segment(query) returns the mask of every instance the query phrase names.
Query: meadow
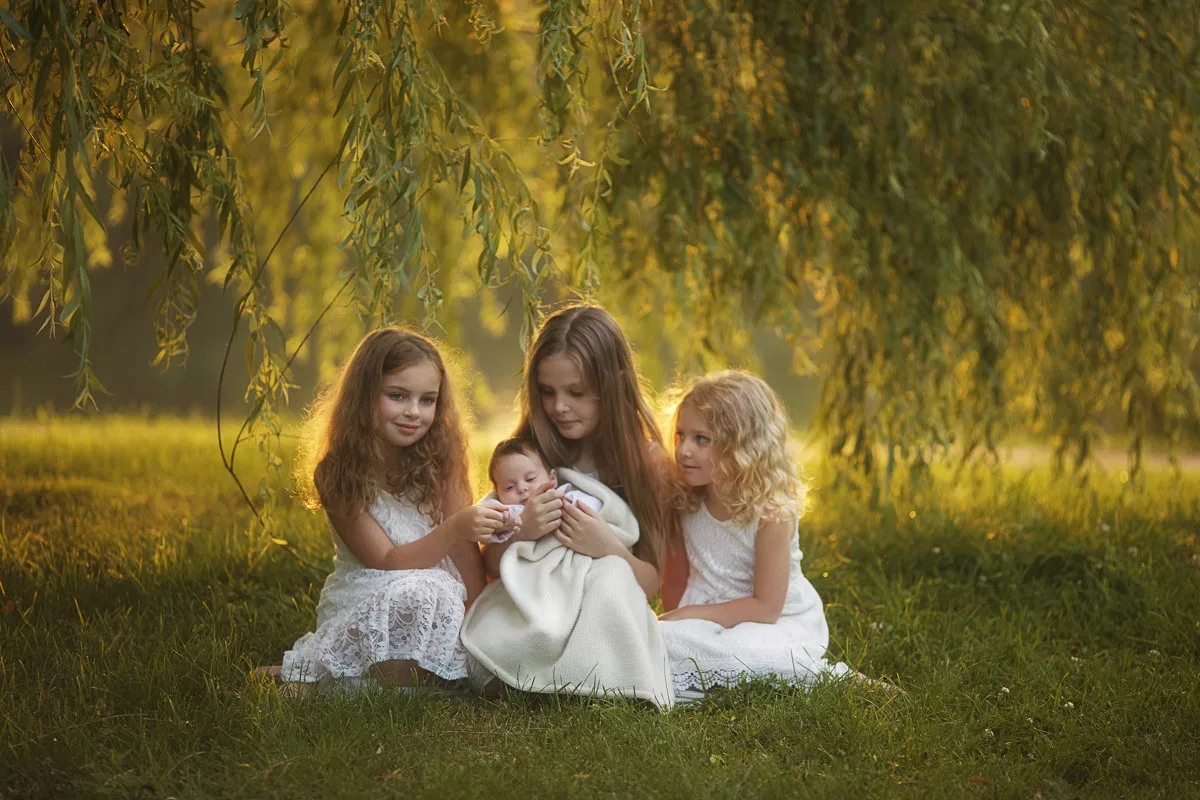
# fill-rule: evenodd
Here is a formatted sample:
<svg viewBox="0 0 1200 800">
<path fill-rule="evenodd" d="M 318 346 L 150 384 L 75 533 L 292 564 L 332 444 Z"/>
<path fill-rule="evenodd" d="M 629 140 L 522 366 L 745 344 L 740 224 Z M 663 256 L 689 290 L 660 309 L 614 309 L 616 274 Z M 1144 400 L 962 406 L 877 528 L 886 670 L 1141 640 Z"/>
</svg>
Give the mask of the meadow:
<svg viewBox="0 0 1200 800">
<path fill-rule="evenodd" d="M 259 529 L 220 465 L 213 429 L 205 420 L 0 420 L 0 797 L 596 796 L 1038 797 L 1200 797 L 1200 474 L 1149 472 L 1136 487 L 1112 472 L 1060 477 L 1047 468 L 971 472 L 956 482 L 940 470 L 924 487 L 900 487 L 888 508 L 874 511 L 857 494 L 817 483 L 800 534 L 806 571 L 827 604 L 834 657 L 902 688 L 897 695 L 859 683 L 829 684 L 805 692 L 754 683 L 663 715 L 632 703 L 515 696 L 492 702 L 375 692 L 289 697 L 251 675 L 254 665 L 273 663 L 309 627 L 332 553 L 324 520 L 286 501 L 270 534 Z"/>
</svg>

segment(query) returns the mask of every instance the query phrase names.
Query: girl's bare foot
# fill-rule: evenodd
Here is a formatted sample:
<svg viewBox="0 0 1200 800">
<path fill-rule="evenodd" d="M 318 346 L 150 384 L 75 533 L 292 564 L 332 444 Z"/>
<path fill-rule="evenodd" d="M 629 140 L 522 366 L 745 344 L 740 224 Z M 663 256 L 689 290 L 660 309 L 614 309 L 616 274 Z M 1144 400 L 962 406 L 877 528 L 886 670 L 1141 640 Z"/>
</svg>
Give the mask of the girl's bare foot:
<svg viewBox="0 0 1200 800">
<path fill-rule="evenodd" d="M 270 666 L 260 666 L 255 668 L 254 675 L 258 677 L 265 677 L 273 680 L 276 682 L 280 682 L 281 670 L 281 665 L 272 665 Z"/>
<path fill-rule="evenodd" d="M 499 678 L 494 677 L 483 684 L 472 687 L 476 694 L 488 700 L 497 700 L 502 698 L 505 694 L 506 686 Z"/>
<path fill-rule="evenodd" d="M 395 687 L 440 687 L 448 684 L 438 676 L 421 668 L 412 660 L 390 660 L 373 664 L 366 673 L 368 677 L 383 685 Z"/>
</svg>

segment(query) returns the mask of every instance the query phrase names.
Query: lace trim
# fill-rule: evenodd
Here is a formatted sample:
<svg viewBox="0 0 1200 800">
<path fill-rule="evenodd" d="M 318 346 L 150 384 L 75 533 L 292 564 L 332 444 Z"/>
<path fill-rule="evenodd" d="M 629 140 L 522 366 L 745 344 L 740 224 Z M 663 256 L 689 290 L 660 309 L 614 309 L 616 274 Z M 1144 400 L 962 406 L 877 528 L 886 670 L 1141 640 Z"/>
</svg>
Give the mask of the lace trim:
<svg viewBox="0 0 1200 800">
<path fill-rule="evenodd" d="M 449 680 L 467 677 L 466 653 L 459 639 L 464 612 L 462 586 L 447 575 L 417 575 L 409 573 L 329 620 L 316 631 L 301 638 L 292 650 L 285 654 L 282 673 L 285 680 L 311 682 L 327 677 L 361 677 L 373 663 L 398 659 L 413 660 L 423 669 Z"/>
<path fill-rule="evenodd" d="M 803 688 L 828 680 L 841 678 L 854 672 L 845 664 L 824 662 L 811 668 L 798 664 L 789 673 L 774 667 L 756 669 L 741 663 L 701 668 L 692 662 L 690 667 L 678 663 L 673 671 L 672 679 L 676 693 L 691 690 L 706 691 L 715 687 L 732 688 L 751 681 L 762 680 Z"/>
</svg>

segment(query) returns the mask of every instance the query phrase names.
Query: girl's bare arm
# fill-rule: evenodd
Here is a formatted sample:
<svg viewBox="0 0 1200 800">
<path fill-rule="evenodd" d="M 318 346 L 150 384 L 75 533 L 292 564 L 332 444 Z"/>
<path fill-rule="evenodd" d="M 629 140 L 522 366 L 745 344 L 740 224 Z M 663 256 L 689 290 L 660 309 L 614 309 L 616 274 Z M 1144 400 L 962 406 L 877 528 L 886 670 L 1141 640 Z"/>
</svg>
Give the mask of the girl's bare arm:
<svg viewBox="0 0 1200 800">
<path fill-rule="evenodd" d="M 689 571 L 689 567 L 683 542 L 681 537 L 677 537 L 669 543 L 666 551 L 661 592 L 663 607 L 666 611 L 670 611 L 678 607 L 679 602 L 686 587 Z"/>
<path fill-rule="evenodd" d="M 716 622 L 727 628 L 747 621 L 772 624 L 778 620 L 786 599 L 790 575 L 790 555 L 791 537 L 795 535 L 794 526 L 790 521 L 765 521 L 760 524 L 756 535 L 754 593 L 748 597 L 717 604 L 683 606 L 661 616 L 664 621 L 687 619 L 704 619 Z"/>
<path fill-rule="evenodd" d="M 503 514 L 488 506 L 467 506 L 451 516 L 427 535 L 403 545 L 394 545 L 377 521 L 365 510 L 351 518 L 330 514 L 332 524 L 351 551 L 368 569 L 418 569 L 434 567 L 463 541 L 469 543 L 488 536 L 502 525 Z"/>
</svg>

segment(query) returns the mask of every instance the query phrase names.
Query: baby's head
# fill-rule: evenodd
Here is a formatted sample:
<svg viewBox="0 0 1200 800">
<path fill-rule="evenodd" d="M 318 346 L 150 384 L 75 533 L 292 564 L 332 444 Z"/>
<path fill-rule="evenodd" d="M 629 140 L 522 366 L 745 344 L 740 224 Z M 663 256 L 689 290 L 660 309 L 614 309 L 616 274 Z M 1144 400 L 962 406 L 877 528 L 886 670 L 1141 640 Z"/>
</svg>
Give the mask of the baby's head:
<svg viewBox="0 0 1200 800">
<path fill-rule="evenodd" d="M 499 443 L 494 450 L 489 465 L 489 473 L 498 501 L 508 505 L 523 504 L 538 486 L 548 481 L 556 481 L 556 476 L 542 452 L 530 441 L 519 438 L 510 438 Z"/>
</svg>

